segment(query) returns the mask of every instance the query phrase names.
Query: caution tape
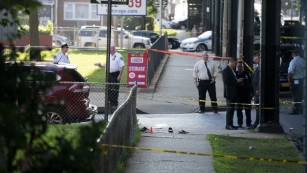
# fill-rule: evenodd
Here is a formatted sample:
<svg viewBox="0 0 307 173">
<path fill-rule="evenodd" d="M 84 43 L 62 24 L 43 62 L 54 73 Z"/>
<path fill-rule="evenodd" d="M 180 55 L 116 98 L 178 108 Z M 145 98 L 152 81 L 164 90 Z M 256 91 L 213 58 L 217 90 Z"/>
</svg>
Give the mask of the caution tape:
<svg viewBox="0 0 307 173">
<path fill-rule="evenodd" d="M 294 37 L 286 36 L 282 36 L 279 38 L 290 39 L 304 39 L 304 37 Z"/>
<path fill-rule="evenodd" d="M 225 102 L 214 101 L 208 100 L 200 100 L 192 98 L 181 97 L 175 96 L 167 96 L 156 94 L 154 95 L 156 96 L 165 98 L 169 98 L 181 100 L 185 100 L 199 102 L 210 103 L 223 104 L 227 105 L 227 103 Z M 273 110 L 277 108 L 271 107 L 263 107 L 259 108 L 259 104 L 257 103 L 229 103 L 234 105 L 238 105 L 242 106 L 242 109 L 244 106 L 248 106 L 255 107 L 256 109 L 267 110 Z M 154 99 L 146 97 L 146 98 L 138 96 L 137 97 L 137 98 L 145 100 L 148 100 L 158 102 L 171 103 L 175 103 L 169 100 L 164 100 Z M 280 101 L 278 102 L 281 104 L 287 105 L 290 104 L 294 104 L 298 103 L 301 104 L 302 102 L 281 101 Z M 187 105 L 195 106 L 195 104 L 180 103 L 180 104 Z M 283 109 L 291 109 L 294 107 L 283 107 Z M 227 108 L 227 106 L 218 106 L 218 108 Z M 143 95 L 145 95 L 144 92 Z"/>
<path fill-rule="evenodd" d="M 105 144 L 101 144 L 101 147 L 108 147 L 115 148 L 126 149 L 137 150 L 150 151 L 164 153 L 169 153 L 180 154 L 191 155 L 204 156 L 213 157 L 217 157 L 231 159 L 238 159 L 242 160 L 259 161 L 270 162 L 283 163 L 287 163 L 294 164 L 307 165 L 307 162 L 302 160 L 295 160 L 275 159 L 270 158 L 254 157 L 250 157 L 231 155 L 211 154 L 202 153 L 198 152 L 193 152 L 174 150 L 168 150 L 156 148 L 137 147 L 129 146 L 115 145 Z"/>
</svg>

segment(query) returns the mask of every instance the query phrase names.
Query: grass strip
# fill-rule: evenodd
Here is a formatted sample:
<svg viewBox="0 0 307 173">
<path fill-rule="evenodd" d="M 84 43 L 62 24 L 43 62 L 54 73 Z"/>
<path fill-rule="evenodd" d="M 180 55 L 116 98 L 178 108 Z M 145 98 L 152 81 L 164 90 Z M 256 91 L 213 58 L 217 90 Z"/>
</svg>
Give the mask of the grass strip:
<svg viewBox="0 0 307 173">
<path fill-rule="evenodd" d="M 251 138 L 233 137 L 222 135 L 208 135 L 208 139 L 212 147 L 213 154 L 227 155 L 245 157 L 265 158 L 291 160 L 300 160 L 298 151 L 293 144 L 285 138 Z M 233 158 L 218 157 L 214 157 L 214 167 L 217 173 L 234 173 L 232 172 L 241 173 L 287 173 L 291 172 L 294 173 L 298 173 L 303 172 L 303 165 L 294 164 L 288 163 L 280 163 L 264 161 L 252 160 L 245 160 Z"/>
</svg>

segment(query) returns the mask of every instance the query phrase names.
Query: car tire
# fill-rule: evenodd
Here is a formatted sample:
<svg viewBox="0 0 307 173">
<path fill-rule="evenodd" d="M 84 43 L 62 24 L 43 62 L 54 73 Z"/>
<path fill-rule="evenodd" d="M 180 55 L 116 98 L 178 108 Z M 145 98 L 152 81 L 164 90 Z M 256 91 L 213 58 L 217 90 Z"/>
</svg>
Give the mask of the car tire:
<svg viewBox="0 0 307 173">
<path fill-rule="evenodd" d="M 66 122 L 66 118 L 65 116 L 67 115 L 65 109 L 60 107 L 54 106 L 47 106 L 47 108 L 45 110 L 44 114 L 46 117 L 47 122 L 53 124 L 65 124 Z"/>
<path fill-rule="evenodd" d="M 197 52 L 208 51 L 208 49 L 206 45 L 205 44 L 201 44 L 197 46 L 195 51 Z"/>
</svg>

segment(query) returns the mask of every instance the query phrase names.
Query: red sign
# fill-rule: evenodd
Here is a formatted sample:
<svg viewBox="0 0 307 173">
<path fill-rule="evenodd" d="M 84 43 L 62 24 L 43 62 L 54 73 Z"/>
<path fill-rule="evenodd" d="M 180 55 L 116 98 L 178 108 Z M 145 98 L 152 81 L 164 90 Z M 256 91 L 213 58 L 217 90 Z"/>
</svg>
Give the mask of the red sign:
<svg viewBox="0 0 307 173">
<path fill-rule="evenodd" d="M 128 60 L 127 77 L 127 81 L 128 85 L 132 85 L 136 84 L 138 86 L 143 87 L 147 87 L 147 57 L 142 57 L 144 56 L 139 53 L 140 52 L 134 53 L 129 52 L 128 55 Z"/>
</svg>

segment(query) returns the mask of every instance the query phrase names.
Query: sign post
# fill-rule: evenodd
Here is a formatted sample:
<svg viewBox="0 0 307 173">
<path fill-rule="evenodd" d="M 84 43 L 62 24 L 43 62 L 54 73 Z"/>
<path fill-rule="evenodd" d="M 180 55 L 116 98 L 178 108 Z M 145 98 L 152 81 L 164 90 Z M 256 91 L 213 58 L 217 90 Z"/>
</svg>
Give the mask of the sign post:
<svg viewBox="0 0 307 173">
<path fill-rule="evenodd" d="M 111 0 L 111 4 L 121 4 L 128 5 L 129 1 L 130 0 Z M 108 4 L 108 0 L 91 0 L 91 3 Z"/>
<path fill-rule="evenodd" d="M 144 54 L 139 53 L 141 52 L 129 52 L 128 55 L 128 59 L 127 78 L 127 82 L 128 86 L 131 86 L 136 84 L 139 87 L 147 88 L 147 57 L 143 56 Z"/>
</svg>

